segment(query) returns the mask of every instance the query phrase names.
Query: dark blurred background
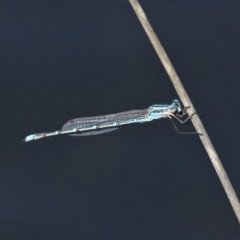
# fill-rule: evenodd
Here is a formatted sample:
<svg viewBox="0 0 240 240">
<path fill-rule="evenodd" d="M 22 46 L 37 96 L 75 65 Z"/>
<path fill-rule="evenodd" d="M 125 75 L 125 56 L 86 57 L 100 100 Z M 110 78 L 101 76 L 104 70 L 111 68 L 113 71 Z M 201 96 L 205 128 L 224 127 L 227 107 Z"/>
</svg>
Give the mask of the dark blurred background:
<svg viewBox="0 0 240 240">
<path fill-rule="evenodd" d="M 144 109 L 155 103 L 169 103 L 178 97 L 167 75 L 128 1 L 118 0 L 59 1 L 53 0 L 1 0 L 0 5 L 0 103 L 1 129 L 0 164 L 0 239 L 65 239 L 72 240 L 79 239 L 150 240 L 160 239 L 173 240 L 192 239 L 231 240 L 240 239 L 239 224 L 219 180 L 197 135 L 177 135 L 169 119 L 157 121 L 146 124 L 134 124 L 111 133 L 89 137 L 73 137 L 61 136 L 25 143 L 21 142 L 28 134 L 59 130 L 66 121 L 72 118 L 101 115 L 136 109 Z M 171 60 L 198 112 L 204 114 L 203 122 L 222 161 L 236 192 L 240 198 L 240 161 L 239 157 L 240 129 L 239 85 L 240 73 L 240 26 L 239 1 L 203 1 L 144 1 L 140 2 Z M 180 125 L 181 131 L 194 131 L 192 126 Z"/>
</svg>

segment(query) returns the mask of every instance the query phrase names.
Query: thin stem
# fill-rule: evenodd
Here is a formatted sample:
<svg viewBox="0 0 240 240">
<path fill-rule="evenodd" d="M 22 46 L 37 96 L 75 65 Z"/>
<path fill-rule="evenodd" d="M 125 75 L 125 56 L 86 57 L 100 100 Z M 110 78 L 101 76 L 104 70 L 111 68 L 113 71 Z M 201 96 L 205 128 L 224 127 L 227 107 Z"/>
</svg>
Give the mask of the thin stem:
<svg viewBox="0 0 240 240">
<path fill-rule="evenodd" d="M 164 49 L 155 33 L 148 20 L 142 8 L 137 0 L 129 0 L 129 1 L 151 42 L 157 54 L 160 59 L 172 82 L 184 106 L 188 106 L 187 112 L 192 118 L 192 122 L 197 132 L 203 134 L 199 136 L 204 146 L 215 169 L 218 175 L 226 193 L 228 197 L 240 224 L 240 204 L 236 194 L 224 168 L 210 139 L 199 117 L 196 113 L 196 111 L 188 95 L 181 82 Z"/>
</svg>

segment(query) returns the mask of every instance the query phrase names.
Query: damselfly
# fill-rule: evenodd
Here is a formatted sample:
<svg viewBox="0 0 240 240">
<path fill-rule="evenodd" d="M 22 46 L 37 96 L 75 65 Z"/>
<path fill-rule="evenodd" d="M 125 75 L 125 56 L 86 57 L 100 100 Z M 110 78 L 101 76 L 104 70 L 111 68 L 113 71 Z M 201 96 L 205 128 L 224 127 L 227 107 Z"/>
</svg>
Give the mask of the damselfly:
<svg viewBox="0 0 240 240">
<path fill-rule="evenodd" d="M 71 136 L 84 136 L 101 134 L 115 130 L 124 125 L 135 123 L 143 123 L 163 118 L 177 119 L 180 123 L 184 124 L 188 121 L 189 117 L 183 121 L 181 119 L 186 113 L 186 109 L 181 107 L 179 100 L 174 100 L 171 105 L 163 104 L 155 104 L 146 109 L 140 110 L 134 110 L 113 114 L 100 116 L 79 118 L 73 119 L 64 124 L 61 130 L 52 132 L 39 133 L 27 136 L 23 141 L 27 142 L 29 141 L 36 140 L 41 138 L 53 136 L 63 134 L 68 134 Z M 180 133 L 175 125 L 174 126 L 178 133 Z M 190 133 L 196 133 L 194 132 L 187 132 Z"/>
</svg>

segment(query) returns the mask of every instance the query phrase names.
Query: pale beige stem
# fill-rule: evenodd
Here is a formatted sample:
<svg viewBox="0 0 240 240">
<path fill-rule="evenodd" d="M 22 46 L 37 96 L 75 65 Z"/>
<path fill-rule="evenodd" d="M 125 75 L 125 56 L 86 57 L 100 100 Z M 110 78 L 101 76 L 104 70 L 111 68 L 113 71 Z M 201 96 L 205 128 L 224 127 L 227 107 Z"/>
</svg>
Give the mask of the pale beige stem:
<svg viewBox="0 0 240 240">
<path fill-rule="evenodd" d="M 148 20 L 147 17 L 139 3 L 138 0 L 129 0 L 129 1 L 151 42 L 156 52 L 168 74 L 180 98 L 184 105 L 189 107 L 187 110 L 189 116 L 192 116 L 192 122 L 195 128 L 198 133 L 202 133 L 202 137 L 200 134 L 199 136 L 205 148 L 216 171 L 218 175 L 228 197 L 240 224 L 240 204 L 236 194 L 233 188 L 225 170 L 219 158 L 203 125 L 199 117 L 196 113 L 196 111 L 188 95 L 181 82 L 164 49 L 155 33 Z"/>
</svg>

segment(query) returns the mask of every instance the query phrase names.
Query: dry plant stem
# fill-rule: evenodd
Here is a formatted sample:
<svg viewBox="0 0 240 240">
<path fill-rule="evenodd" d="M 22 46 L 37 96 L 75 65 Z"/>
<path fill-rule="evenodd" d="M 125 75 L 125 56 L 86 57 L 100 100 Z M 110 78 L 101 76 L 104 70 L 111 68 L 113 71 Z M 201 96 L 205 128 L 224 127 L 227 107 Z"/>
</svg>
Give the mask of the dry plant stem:
<svg viewBox="0 0 240 240">
<path fill-rule="evenodd" d="M 199 136 L 205 148 L 216 171 L 218 175 L 228 197 L 240 224 L 240 203 L 223 166 L 219 158 L 203 125 L 199 117 L 196 113 L 195 109 L 190 99 L 181 82 L 168 57 L 158 38 L 155 33 L 148 20 L 142 8 L 137 0 L 129 0 L 129 1 L 151 42 L 156 52 L 168 74 L 182 102 L 185 107 L 190 107 L 186 109 L 190 117 L 192 115 L 192 122 L 197 132 L 203 134 Z"/>
</svg>

